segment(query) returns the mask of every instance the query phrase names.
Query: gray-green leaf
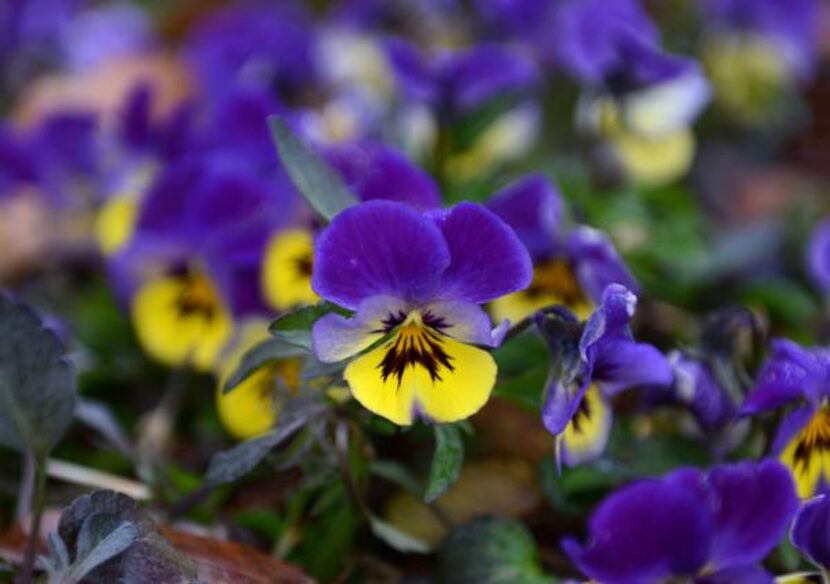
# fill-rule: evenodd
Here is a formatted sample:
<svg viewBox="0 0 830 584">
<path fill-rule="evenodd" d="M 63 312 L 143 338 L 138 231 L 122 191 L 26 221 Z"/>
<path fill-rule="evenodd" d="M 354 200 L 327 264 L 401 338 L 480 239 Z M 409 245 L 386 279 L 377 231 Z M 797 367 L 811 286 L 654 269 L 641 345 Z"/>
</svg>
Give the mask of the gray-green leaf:
<svg viewBox="0 0 830 584">
<path fill-rule="evenodd" d="M 248 473 L 261 461 L 266 457 L 271 450 L 286 440 L 314 417 L 325 411 L 325 405 L 315 402 L 305 404 L 301 407 L 289 407 L 281 414 L 274 429 L 268 433 L 241 443 L 230 449 L 216 454 L 211 460 L 205 479 L 206 485 L 213 486 L 233 482 Z"/>
<path fill-rule="evenodd" d="M 226 381 L 222 391 L 226 393 L 231 391 L 261 368 L 273 363 L 286 359 L 301 357 L 308 353 L 306 349 L 277 338 L 268 338 L 250 349 L 244 354 L 238 366 Z"/>
<path fill-rule="evenodd" d="M 322 302 L 315 305 L 305 306 L 283 315 L 273 321 L 269 328 L 272 335 L 277 339 L 286 343 L 300 347 L 310 352 L 312 350 L 311 331 L 314 324 L 318 319 L 332 312 L 336 312 L 340 314 L 347 314 L 344 310 L 329 302 Z"/>
<path fill-rule="evenodd" d="M 460 474 L 463 465 L 464 457 L 463 443 L 459 429 L 453 425 L 435 425 L 436 448 L 434 453 L 427 486 L 424 497 L 426 502 L 432 502 L 442 495 L 457 479 Z"/>
<path fill-rule="evenodd" d="M 337 173 L 324 162 L 320 156 L 298 138 L 290 129 L 283 119 L 272 115 L 268 120 L 273 140 L 276 145 L 282 163 L 296 187 L 314 210 L 324 219 L 329 221 L 341 211 L 358 203 L 358 199 L 349 189 Z"/>
<path fill-rule="evenodd" d="M 76 399 L 74 374 L 61 345 L 54 333 L 46 329 L 32 310 L 0 293 L 0 443 L 22 452 L 30 449 L 38 456 L 44 456 L 63 435 L 73 419 Z"/>
</svg>

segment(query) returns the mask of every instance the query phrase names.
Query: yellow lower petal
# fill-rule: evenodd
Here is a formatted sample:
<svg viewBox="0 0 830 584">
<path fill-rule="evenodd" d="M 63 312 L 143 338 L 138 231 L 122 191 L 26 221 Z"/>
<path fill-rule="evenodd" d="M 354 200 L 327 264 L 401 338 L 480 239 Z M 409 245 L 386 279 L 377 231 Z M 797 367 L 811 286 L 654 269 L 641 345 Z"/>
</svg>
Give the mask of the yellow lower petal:
<svg viewBox="0 0 830 584">
<path fill-rule="evenodd" d="M 611 416 L 610 407 L 596 386 L 592 384 L 585 393 L 579 408 L 560 437 L 561 445 L 567 452 L 567 457 L 570 464 L 575 465 L 595 457 L 601 453 L 607 442 L 611 425 Z"/>
<path fill-rule="evenodd" d="M 311 281 L 311 274 L 313 255 L 313 238 L 309 231 L 298 229 L 291 229 L 275 234 L 269 243 L 264 257 L 262 286 L 264 296 L 272 307 L 280 311 L 287 310 L 305 304 L 315 304 L 319 298 L 312 290 Z"/>
<path fill-rule="evenodd" d="M 347 366 L 344 376 L 355 398 L 365 407 L 397 424 L 410 425 L 416 408 L 431 419 L 440 422 L 449 422 L 465 419 L 480 409 L 487 401 L 495 383 L 497 369 L 494 360 L 487 352 L 407 321 L 391 339 L 379 347 L 356 359 Z M 420 358 L 410 358 L 417 354 Z"/>
<path fill-rule="evenodd" d="M 613 136 L 609 140 L 624 171 L 632 180 L 642 185 L 656 187 L 673 181 L 683 176 L 689 169 L 693 160 L 695 148 L 695 139 L 691 130 L 685 129 L 662 136 L 656 137 L 638 135 L 627 132 L 621 132 Z"/>
<path fill-rule="evenodd" d="M 166 277 L 148 281 L 136 294 L 132 302 L 131 313 L 138 338 L 142 346 L 150 355 L 169 366 L 191 366 L 199 370 L 208 371 L 215 365 L 220 352 L 230 337 L 232 329 L 231 315 L 208 278 L 200 275 Z"/>
<path fill-rule="evenodd" d="M 799 497 L 808 498 L 816 494 L 820 479 L 824 477 L 825 481 L 830 482 L 830 410 L 827 406 L 823 406 L 794 438 L 787 445 L 781 454 L 780 459 L 792 472 Z"/>
</svg>

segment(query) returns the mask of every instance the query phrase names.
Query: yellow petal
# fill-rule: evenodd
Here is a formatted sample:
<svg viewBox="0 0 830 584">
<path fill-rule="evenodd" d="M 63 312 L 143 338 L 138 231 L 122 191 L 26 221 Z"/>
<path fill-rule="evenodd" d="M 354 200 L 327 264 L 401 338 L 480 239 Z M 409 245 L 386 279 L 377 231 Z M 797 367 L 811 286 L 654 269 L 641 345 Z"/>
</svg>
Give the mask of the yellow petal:
<svg viewBox="0 0 830 584">
<path fill-rule="evenodd" d="M 569 466 L 573 466 L 594 458 L 600 455 L 607 442 L 611 426 L 611 412 L 608 404 L 598 388 L 592 384 L 586 392 L 576 413 L 560 437 L 562 449 L 566 451 L 564 455 Z"/>
<path fill-rule="evenodd" d="M 101 208 L 96 219 L 96 235 L 100 249 L 106 255 L 112 255 L 124 247 L 132 236 L 137 215 L 138 205 L 136 197 L 127 195 L 111 197 Z"/>
<path fill-rule="evenodd" d="M 132 302 L 131 313 L 138 338 L 142 346 L 150 355 L 169 366 L 191 366 L 202 371 L 209 371 L 216 362 L 217 357 L 230 336 L 232 329 L 231 315 L 208 278 L 199 274 L 167 277 L 151 280 L 138 290 Z"/>
<path fill-rule="evenodd" d="M 673 181 L 681 177 L 689 170 L 694 156 L 695 142 L 693 133 L 686 128 L 663 136 L 655 137 L 639 135 L 623 131 L 609 138 L 622 168 L 631 179 L 642 185 L 656 187 Z"/>
<path fill-rule="evenodd" d="M 494 360 L 487 352 L 407 321 L 390 340 L 349 364 L 343 374 L 355 398 L 368 409 L 398 424 L 411 425 L 416 407 L 428 417 L 439 422 L 449 422 L 464 419 L 478 411 L 486 402 L 495 383 L 497 369 Z"/>
<path fill-rule="evenodd" d="M 827 449 L 830 444 L 830 409 L 824 405 L 794 438 L 787 445 L 780 456 L 780 460 L 790 469 L 793 474 L 799 496 L 804 498 L 812 497 L 816 492 L 820 479 L 823 475 L 826 481 L 830 481 L 830 450 Z"/>
<path fill-rule="evenodd" d="M 298 229 L 292 229 L 275 234 L 268 245 L 264 258 L 262 287 L 264 296 L 271 306 L 280 311 L 290 309 L 300 305 L 317 303 L 319 297 L 312 291 L 311 274 L 313 255 L 313 238 L 309 231 Z"/>
</svg>

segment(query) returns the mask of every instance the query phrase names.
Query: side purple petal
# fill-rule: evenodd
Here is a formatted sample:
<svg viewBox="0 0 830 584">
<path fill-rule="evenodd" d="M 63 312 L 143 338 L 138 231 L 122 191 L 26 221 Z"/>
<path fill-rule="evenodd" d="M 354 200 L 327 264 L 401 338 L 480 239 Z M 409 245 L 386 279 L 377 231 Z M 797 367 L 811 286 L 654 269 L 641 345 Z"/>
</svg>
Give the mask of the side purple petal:
<svg viewBox="0 0 830 584">
<path fill-rule="evenodd" d="M 438 319 L 444 326 L 440 331 L 460 341 L 490 347 L 494 347 L 500 344 L 502 334 L 499 328 L 494 329 L 490 317 L 478 305 L 462 301 L 441 301 L 430 304 L 423 308 L 424 312 L 430 314 L 432 318 Z"/>
<path fill-rule="evenodd" d="M 507 294 L 524 289 L 530 284 L 533 270 L 529 253 L 512 230 L 492 212 L 481 206 L 471 203 L 461 203 L 446 211 L 432 214 L 432 218 L 443 234 L 452 260 L 442 277 L 440 298 L 463 300 L 478 304 L 484 303 Z"/>
<path fill-rule="evenodd" d="M 776 581 L 767 571 L 758 566 L 748 565 L 750 566 L 740 566 L 717 571 L 694 579 L 694 584 L 772 584 Z"/>
<path fill-rule="evenodd" d="M 441 231 L 432 220 L 404 204 L 387 201 L 370 201 L 350 208 L 337 215 L 319 237 L 316 244 L 312 282 L 313 289 L 323 298 L 350 309 L 357 309 L 361 301 L 372 296 L 389 295 L 410 301 L 427 300 L 434 295 L 442 274 L 450 264 L 451 253 Z"/>
<path fill-rule="evenodd" d="M 542 409 L 542 420 L 546 429 L 555 436 L 565 431 L 568 424 L 574 416 L 589 386 L 587 379 L 583 382 L 576 381 L 573 385 L 565 383 L 553 376 L 548 382 L 544 403 Z"/>
<path fill-rule="evenodd" d="M 502 189 L 487 203 L 487 207 L 497 215 L 513 229 L 534 258 L 542 258 L 554 252 L 563 214 L 563 204 L 558 191 L 555 186 L 540 174 L 532 174 L 517 180 Z"/>
<path fill-rule="evenodd" d="M 769 459 L 759 463 L 747 462 L 716 467 L 708 473 L 708 484 L 717 497 L 718 504 L 714 511 L 714 538 L 710 560 L 711 565 L 720 569 L 753 564 L 761 561 L 779 542 L 798 506 L 798 501 L 793 480 L 788 470 L 777 460 Z"/>
<path fill-rule="evenodd" d="M 619 284 L 627 288 L 634 293 L 638 292 L 639 286 L 610 240 L 607 235 L 598 230 L 586 226 L 582 226 L 573 230 L 569 235 L 567 243 L 568 254 L 574 267 L 576 277 L 583 289 L 594 302 L 599 302 L 606 287 L 611 284 Z"/>
<path fill-rule="evenodd" d="M 826 367 L 815 354 L 786 339 L 775 339 L 772 344 L 772 353 L 759 374 L 755 386 L 741 408 L 741 414 L 752 414 L 769 409 L 773 409 L 800 398 L 816 401 L 818 397 L 815 390 L 816 384 L 826 381 Z"/>
<path fill-rule="evenodd" d="M 673 373 L 668 360 L 663 353 L 650 344 L 636 342 L 624 336 L 618 336 L 597 344 L 594 362 L 593 379 L 601 384 L 604 392 L 610 396 L 630 388 L 641 386 L 669 386 L 673 379 Z"/>
<path fill-rule="evenodd" d="M 793 522 L 790 534 L 790 541 L 806 557 L 817 566 L 825 570 L 830 570 L 830 495 L 820 495 L 803 503 Z"/>
<path fill-rule="evenodd" d="M 696 495 L 681 485 L 664 481 L 646 480 L 625 487 L 606 498 L 590 518 L 588 528 L 589 542 L 584 546 L 569 538 L 562 542 L 563 548 L 583 574 L 597 581 L 606 583 L 649 584 L 674 576 L 695 576 L 705 566 L 711 542 L 713 521 L 711 512 Z"/>
</svg>

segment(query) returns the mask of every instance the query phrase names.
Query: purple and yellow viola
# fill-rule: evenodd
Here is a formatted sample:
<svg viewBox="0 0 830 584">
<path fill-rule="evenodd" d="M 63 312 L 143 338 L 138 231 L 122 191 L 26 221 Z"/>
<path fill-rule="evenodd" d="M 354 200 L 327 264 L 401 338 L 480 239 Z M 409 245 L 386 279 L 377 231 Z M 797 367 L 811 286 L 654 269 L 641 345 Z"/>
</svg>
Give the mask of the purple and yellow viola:
<svg viewBox="0 0 830 584">
<path fill-rule="evenodd" d="M 614 283 L 623 285 L 633 292 L 638 290 L 637 284 L 608 237 L 600 231 L 586 226 L 577 226 L 567 231 L 565 227 L 564 206 L 556 187 L 542 176 L 534 174 L 522 178 L 504 188 L 487 203 L 488 208 L 510 225 L 530 252 L 534 267 L 533 279 L 528 289 L 497 299 L 489 306 L 497 320 L 506 319 L 517 322 L 544 307 L 559 304 L 567 307 L 582 319 L 587 318 L 600 302 L 606 286 Z"/>
<path fill-rule="evenodd" d="M 497 345 L 505 327 L 495 329 L 480 305 L 524 288 L 531 282 L 532 266 L 529 254 L 512 230 L 487 209 L 468 202 L 447 209 L 421 212 L 399 202 L 371 201 L 349 208 L 337 215 L 317 239 L 312 280 L 314 290 L 322 298 L 355 312 L 351 319 L 332 313 L 316 322 L 312 333 L 314 352 L 322 362 L 336 362 L 351 358 L 343 373 L 353 396 L 366 408 L 399 425 L 410 425 L 418 415 L 439 422 L 451 422 L 469 417 L 485 404 L 496 381 L 497 364 L 484 348 Z"/>
<path fill-rule="evenodd" d="M 804 498 L 826 491 L 830 482 L 830 389 L 830 351 L 822 348 L 806 349 L 787 339 L 775 339 L 772 345 L 772 353 L 758 375 L 754 388 L 742 405 L 741 414 L 751 415 L 793 404 L 798 406 L 784 417 L 772 445 L 772 454 L 777 457 L 789 468 L 795 479 L 799 496 Z"/>
<path fill-rule="evenodd" d="M 759 564 L 778 543 L 798 505 L 791 478 L 781 464 L 773 460 L 749 462 L 714 467 L 706 473 L 696 469 L 680 469 L 660 479 L 647 479 L 622 488 L 603 501 L 589 519 L 587 545 L 570 538 L 562 541 L 562 547 L 583 574 L 602 584 L 647 584 L 678 581 L 699 584 L 754 583 L 771 584 L 772 578 Z"/>
<path fill-rule="evenodd" d="M 542 412 L 544 426 L 554 435 L 556 460 L 572 467 L 598 458 L 603 452 L 609 438 L 613 417 L 610 400 L 621 392 L 635 387 L 668 386 L 672 381 L 672 370 L 665 356 L 652 345 L 634 341 L 628 324 L 635 312 L 637 297 L 621 285 L 613 284 L 606 287 L 601 305 L 583 325 L 571 312 L 560 307 L 539 312 L 535 316 L 536 323 L 552 353 L 552 366 Z"/>
</svg>

